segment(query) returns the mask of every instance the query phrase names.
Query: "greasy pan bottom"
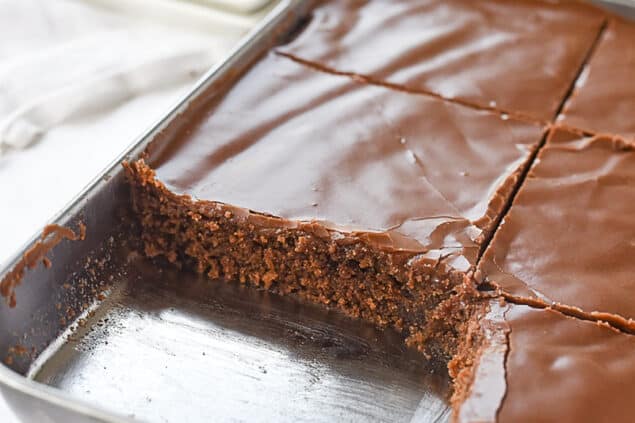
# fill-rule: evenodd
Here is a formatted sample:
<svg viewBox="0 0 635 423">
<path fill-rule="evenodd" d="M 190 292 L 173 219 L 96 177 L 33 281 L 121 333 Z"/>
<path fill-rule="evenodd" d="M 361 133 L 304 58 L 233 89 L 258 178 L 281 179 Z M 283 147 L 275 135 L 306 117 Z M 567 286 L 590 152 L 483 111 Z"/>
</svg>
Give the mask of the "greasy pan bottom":
<svg viewBox="0 0 635 423">
<path fill-rule="evenodd" d="M 448 384 L 447 373 L 442 364 L 432 365 L 416 352 L 405 349 L 400 335 L 391 331 L 380 331 L 368 325 L 322 308 L 247 288 L 235 283 L 213 282 L 189 273 L 161 269 L 144 259 L 138 258 L 128 263 L 121 279 L 114 282 L 110 295 L 94 309 L 77 330 L 55 342 L 34 364 L 29 372 L 35 380 L 60 389 L 85 402 L 135 418 L 152 421 L 409 421 L 416 415 L 422 421 L 446 420 L 448 409 L 446 403 Z"/>
</svg>

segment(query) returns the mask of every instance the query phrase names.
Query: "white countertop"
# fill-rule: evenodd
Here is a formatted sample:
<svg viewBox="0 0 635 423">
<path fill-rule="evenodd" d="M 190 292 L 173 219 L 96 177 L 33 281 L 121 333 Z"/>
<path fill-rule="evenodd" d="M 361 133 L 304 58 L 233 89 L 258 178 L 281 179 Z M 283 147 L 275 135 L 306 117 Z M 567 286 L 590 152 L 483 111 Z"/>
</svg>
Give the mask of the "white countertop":
<svg viewBox="0 0 635 423">
<path fill-rule="evenodd" d="M 167 8 L 163 16 L 157 8 L 142 20 L 135 17 L 147 4 L 147 0 L 106 1 L 94 0 L 20 0 L 0 0 L 0 102 L 0 144 L 5 143 L 4 152 L 0 152 L 0 264 L 6 261 L 147 128 L 153 124 L 190 89 L 195 80 L 228 50 L 258 17 L 239 15 L 235 18 L 212 10 L 194 9 L 204 3 L 228 3 L 224 0 L 208 0 L 174 7 L 171 0 L 155 0 Z M 0 395 L 0 421 L 10 423 L 18 420 Z M 244 0 L 244 9 L 254 8 L 261 0 Z M 22 144 L 28 141 L 34 142 L 25 148 Z M 103 9 L 105 3 L 112 11 Z"/>
</svg>

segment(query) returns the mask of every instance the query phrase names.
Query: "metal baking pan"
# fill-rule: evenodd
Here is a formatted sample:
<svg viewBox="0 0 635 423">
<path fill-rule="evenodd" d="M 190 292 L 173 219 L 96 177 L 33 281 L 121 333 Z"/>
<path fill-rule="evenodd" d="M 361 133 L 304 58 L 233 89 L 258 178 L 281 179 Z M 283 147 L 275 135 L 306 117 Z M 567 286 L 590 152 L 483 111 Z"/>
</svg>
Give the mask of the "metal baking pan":
<svg viewBox="0 0 635 423">
<path fill-rule="evenodd" d="M 398 333 L 383 331 L 323 309 L 232 284 L 211 282 L 193 274 L 158 267 L 135 253 L 125 216 L 130 207 L 121 161 L 135 159 L 152 139 L 168 143 L 178 124 L 177 115 L 193 113 L 225 88 L 264 52 L 294 32 L 310 13 L 311 1 L 283 0 L 225 61 L 205 75 L 188 96 L 137 141 L 51 222 L 74 229 L 85 223 L 87 230 L 85 241 L 63 241 L 49 252 L 50 268 L 40 265 L 26 273 L 16 291 L 17 307 L 0 306 L 0 390 L 12 408 L 24 421 L 63 422 L 142 420 L 156 422 L 221 421 L 447 421 L 448 377 L 443 365 L 427 362 L 417 353 L 405 349 Z M 0 273 L 1 281 L 38 239 L 34 238 Z M 618 6 L 618 11 L 632 16 L 632 9 Z"/>
<path fill-rule="evenodd" d="M 210 71 L 179 105 L 128 149 L 67 208 L 52 223 L 76 229 L 81 221 L 87 228 L 85 241 L 63 241 L 48 254 L 52 267 L 39 266 L 27 272 L 16 291 L 17 307 L 0 306 L 0 390 L 14 411 L 25 421 L 124 421 L 129 419 L 155 422 L 208 421 L 409 421 L 414 417 L 428 420 L 447 419 L 447 378 L 444 366 L 426 362 L 418 353 L 405 349 L 399 334 L 381 330 L 331 311 L 227 283 L 214 283 L 188 273 L 162 269 L 134 253 L 126 238 L 122 215 L 131 207 L 120 161 L 137 157 L 150 141 L 168 142 L 178 123 L 175 117 L 201 108 L 269 48 L 294 31 L 310 11 L 309 1 L 282 1 L 221 65 Z M 35 237 L 0 274 L 1 280 L 35 241 Z"/>
</svg>

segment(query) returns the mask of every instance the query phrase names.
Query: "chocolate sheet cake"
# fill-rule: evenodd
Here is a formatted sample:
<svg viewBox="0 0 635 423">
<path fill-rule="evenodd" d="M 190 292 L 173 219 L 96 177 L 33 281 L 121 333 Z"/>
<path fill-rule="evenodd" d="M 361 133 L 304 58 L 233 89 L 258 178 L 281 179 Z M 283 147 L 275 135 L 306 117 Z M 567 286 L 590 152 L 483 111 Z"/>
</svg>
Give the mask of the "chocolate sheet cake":
<svg viewBox="0 0 635 423">
<path fill-rule="evenodd" d="M 477 377 L 472 388 L 472 395 L 465 400 L 458 411 L 459 421 L 480 421 L 523 422 L 549 421 L 566 422 L 630 422 L 635 412 L 635 404 L 632 400 L 635 387 L 635 337 L 620 332 L 605 324 L 572 318 L 552 310 L 541 310 L 522 305 L 508 304 L 502 307 L 494 305 L 496 312 L 490 314 L 484 325 L 496 326 L 499 334 L 506 333 L 507 337 L 490 338 L 495 343 L 481 357 L 481 362 L 487 364 Z M 501 350 L 506 352 L 501 361 Z M 505 390 L 500 390 L 502 380 Z"/>
<path fill-rule="evenodd" d="M 508 296 L 520 300 L 528 298 L 591 319 L 595 316 L 631 331 L 635 331 L 635 303 L 632 297 L 635 287 L 635 226 L 631 221 L 635 211 L 635 145 L 616 138 L 604 136 L 586 136 L 555 128 L 540 153 L 480 264 L 480 277 L 494 285 Z"/>
<path fill-rule="evenodd" d="M 553 128 L 480 262 L 475 277 L 480 283 L 492 286 L 501 297 L 512 303 L 503 306 L 493 303 L 489 315 L 480 322 L 480 327 L 491 331 L 476 353 L 478 365 L 471 369 L 466 386 L 458 384 L 462 397 L 458 408 L 461 421 L 629 421 L 632 415 L 633 373 L 635 369 L 634 305 L 632 295 L 635 289 L 635 265 L 633 261 L 635 226 L 630 222 L 635 206 L 635 146 L 618 137 L 594 136 L 555 127 Z M 479 393 L 497 396 L 494 401 L 483 401 Z M 505 380 L 504 395 L 496 388 Z"/>
<path fill-rule="evenodd" d="M 481 107 L 507 110 L 545 120 L 552 120 L 604 22 L 604 14 L 595 7 L 578 2 L 565 1 L 451 0 L 378 0 L 372 1 L 342 0 L 327 2 L 316 10 L 306 29 L 290 44 L 279 47 L 277 51 L 306 62 L 329 69 L 364 76 L 374 81 L 395 84 L 410 90 L 430 92 L 447 98 L 458 99 Z"/>
<path fill-rule="evenodd" d="M 611 20 L 599 43 L 596 50 L 578 82 L 576 88 L 559 118 L 564 124 L 574 127 L 583 129 L 588 132 L 618 135 L 630 139 L 635 139 L 635 119 L 627 117 L 635 111 L 635 86 L 632 81 L 635 70 L 635 27 L 631 22 L 616 18 Z"/>
<path fill-rule="evenodd" d="M 126 164 L 134 210 L 141 224 L 145 255 L 163 258 L 181 268 L 326 305 L 402 333 L 406 342 L 430 358 L 445 362 L 455 383 L 451 401 L 456 421 L 628 421 L 632 415 L 633 336 L 635 332 L 634 275 L 635 150 L 631 140 L 628 87 L 621 92 L 616 88 L 627 79 L 630 55 L 619 56 L 616 50 L 630 51 L 635 25 L 587 4 L 574 1 L 362 1 L 320 2 L 307 26 L 291 42 L 268 53 L 221 96 L 211 99 L 204 113 L 184 117 L 187 125 L 170 140 L 153 142 L 142 159 Z M 597 113 L 598 104 L 607 106 L 610 113 Z M 611 79 L 611 63 L 618 67 Z"/>
<path fill-rule="evenodd" d="M 346 77 L 325 74 L 272 54 L 263 59 L 200 119 L 148 163 L 138 162 L 130 165 L 135 206 L 141 218 L 146 255 L 163 255 L 170 261 L 216 278 L 222 277 L 335 306 L 351 315 L 402 330 L 410 342 L 430 356 L 450 358 L 456 351 L 457 334 L 470 315 L 475 292 L 467 273 L 473 268 L 483 241 L 487 238 L 527 162 L 543 135 L 542 126 L 436 99 L 361 83 Z"/>
</svg>

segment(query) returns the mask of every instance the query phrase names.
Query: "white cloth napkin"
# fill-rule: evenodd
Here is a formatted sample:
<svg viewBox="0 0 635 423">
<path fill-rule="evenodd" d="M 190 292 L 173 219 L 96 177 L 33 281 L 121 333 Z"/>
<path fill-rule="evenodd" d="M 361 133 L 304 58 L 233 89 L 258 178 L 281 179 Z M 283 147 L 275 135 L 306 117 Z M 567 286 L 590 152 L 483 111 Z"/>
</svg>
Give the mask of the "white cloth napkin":
<svg viewBox="0 0 635 423">
<path fill-rule="evenodd" d="M 254 22 L 253 18 L 216 11 L 188 3 L 171 0 L 152 0 L 154 21 L 146 16 L 141 20 L 133 18 L 141 7 L 150 7 L 145 0 L 128 0 L 120 4 L 115 0 L 109 2 L 108 8 L 130 13 L 122 16 L 84 4 L 67 1 L 45 2 L 0 0 L 0 20 L 9 22 L 1 22 L 3 45 L 12 37 L 10 26 L 27 19 L 40 22 L 53 30 L 52 39 L 38 38 L 44 42 L 36 48 L 4 52 L 0 49 L 0 153 L 28 147 L 51 128 L 65 121 L 107 110 L 141 94 L 169 88 L 192 80 L 211 67 Z M 198 9 L 204 10 L 206 14 L 194 13 Z M 102 3 L 97 0 L 93 0 L 86 3 Z M 155 6 L 162 1 L 163 7 Z"/>
</svg>

